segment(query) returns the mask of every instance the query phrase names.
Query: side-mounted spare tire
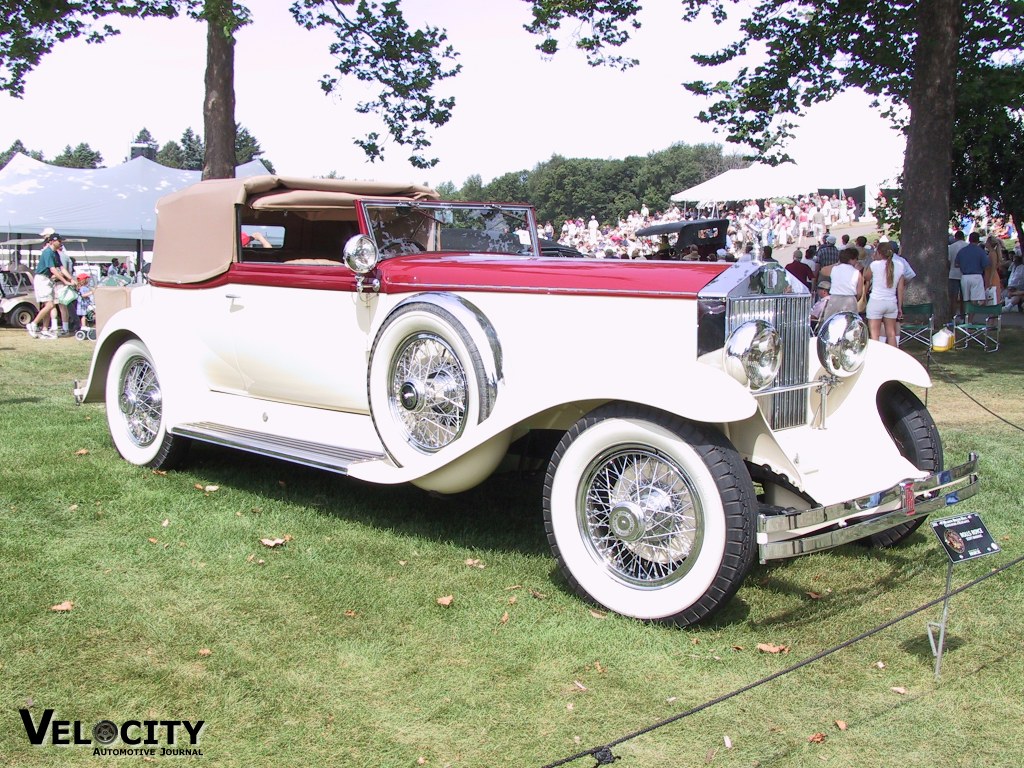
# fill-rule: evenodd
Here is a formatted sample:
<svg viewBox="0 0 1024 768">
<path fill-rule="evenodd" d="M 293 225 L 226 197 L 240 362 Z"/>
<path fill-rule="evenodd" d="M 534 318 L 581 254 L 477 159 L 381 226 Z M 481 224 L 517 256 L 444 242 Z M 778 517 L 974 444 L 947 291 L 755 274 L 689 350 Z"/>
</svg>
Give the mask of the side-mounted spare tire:
<svg viewBox="0 0 1024 768">
<path fill-rule="evenodd" d="M 926 407 L 906 386 L 898 382 L 889 382 L 880 388 L 876 398 L 878 409 L 883 422 L 902 456 L 920 470 L 932 473 L 940 471 L 943 467 L 943 451 L 940 436 L 936 425 Z M 870 536 L 863 541 L 875 547 L 891 547 L 902 543 L 927 519 L 923 517 Z"/>
<path fill-rule="evenodd" d="M 470 305 L 442 296 L 437 301 L 417 300 L 398 306 L 385 321 L 374 340 L 368 373 L 368 397 L 373 423 L 383 445 L 395 462 L 401 466 L 409 465 L 454 443 L 466 430 L 489 417 L 496 398 L 498 371 L 493 336 L 488 334 L 489 328 Z"/>
<path fill-rule="evenodd" d="M 754 562 L 756 547 L 756 498 L 752 482 L 739 454 L 724 436 L 708 426 L 690 422 L 671 414 L 638 405 L 615 403 L 600 407 L 581 419 L 565 434 L 551 459 L 544 488 L 544 516 L 550 547 L 571 587 L 582 597 L 621 615 L 682 625 L 694 624 L 714 614 L 734 595 Z"/>
</svg>

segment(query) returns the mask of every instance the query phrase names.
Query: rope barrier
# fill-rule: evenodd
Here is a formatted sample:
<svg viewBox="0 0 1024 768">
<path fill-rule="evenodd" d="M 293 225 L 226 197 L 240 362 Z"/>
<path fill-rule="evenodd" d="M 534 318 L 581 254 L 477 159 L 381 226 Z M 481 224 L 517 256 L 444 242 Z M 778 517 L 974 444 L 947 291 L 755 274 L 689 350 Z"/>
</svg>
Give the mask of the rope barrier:
<svg viewBox="0 0 1024 768">
<path fill-rule="evenodd" d="M 1024 432 L 1024 428 L 1008 420 L 996 413 L 980 402 L 964 389 L 952 378 L 953 374 L 934 362 L 932 364 L 936 370 L 942 377 L 944 381 L 957 389 L 966 397 L 992 416 L 1010 426 Z"/>
<path fill-rule="evenodd" d="M 892 626 L 940 604 L 944 601 L 969 589 L 1024 562 L 1024 554 L 1008 563 L 985 574 L 939 597 L 839 644 L 816 654 L 784 669 L 714 699 L 635 731 L 603 745 L 580 752 L 546 765 L 542 768 L 556 768 L 588 756 L 592 757 L 597 761 L 595 765 L 608 765 L 621 758 L 613 754 L 612 748 L 671 724 L 789 674 L 879 633 Z"/>
</svg>

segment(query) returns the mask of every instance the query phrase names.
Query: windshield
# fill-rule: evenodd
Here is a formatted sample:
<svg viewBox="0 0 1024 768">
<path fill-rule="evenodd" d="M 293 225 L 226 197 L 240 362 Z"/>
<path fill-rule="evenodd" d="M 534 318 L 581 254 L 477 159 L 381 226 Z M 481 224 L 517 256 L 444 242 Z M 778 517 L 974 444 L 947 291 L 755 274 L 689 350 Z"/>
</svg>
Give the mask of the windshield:
<svg viewBox="0 0 1024 768">
<path fill-rule="evenodd" d="M 463 252 L 537 255 L 536 227 L 532 209 L 527 206 L 420 202 L 404 203 L 366 203 L 364 209 L 371 234 L 383 258 L 418 252 Z"/>
</svg>

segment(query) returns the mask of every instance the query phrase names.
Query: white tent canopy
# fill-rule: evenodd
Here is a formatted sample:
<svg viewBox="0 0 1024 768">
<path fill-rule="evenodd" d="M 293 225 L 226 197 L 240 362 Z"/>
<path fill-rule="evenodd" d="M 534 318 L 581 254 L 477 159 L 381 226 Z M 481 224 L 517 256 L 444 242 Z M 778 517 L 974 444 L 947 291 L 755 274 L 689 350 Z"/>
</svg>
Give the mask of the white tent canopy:
<svg viewBox="0 0 1024 768">
<path fill-rule="evenodd" d="M 49 226 L 64 235 L 137 241 L 153 239 L 156 221 L 156 201 L 165 195 L 201 181 L 201 172 L 168 168 L 140 156 L 116 167 L 97 169 L 78 169 L 55 166 L 18 154 L 0 171 L 0 230 L 6 238 L 37 234 Z M 236 177 L 245 177 L 270 173 L 258 159 L 236 168 Z"/>
<path fill-rule="evenodd" d="M 879 180 L 854 171 L 841 172 L 826 168 L 806 168 L 790 163 L 773 166 L 756 163 L 746 168 L 729 170 L 713 178 L 671 196 L 671 201 L 708 203 L 779 197 L 793 197 L 815 192 L 819 189 L 852 189 L 862 186 L 876 188 Z"/>
</svg>

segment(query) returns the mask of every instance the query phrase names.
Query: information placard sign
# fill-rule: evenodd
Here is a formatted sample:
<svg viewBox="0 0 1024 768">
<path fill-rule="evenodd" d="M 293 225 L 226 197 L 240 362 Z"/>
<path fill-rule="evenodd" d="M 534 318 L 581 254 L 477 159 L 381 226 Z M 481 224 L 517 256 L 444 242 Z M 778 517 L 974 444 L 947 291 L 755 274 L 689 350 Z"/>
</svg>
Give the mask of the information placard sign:
<svg viewBox="0 0 1024 768">
<path fill-rule="evenodd" d="M 968 514 L 932 521 L 931 526 L 952 563 L 958 563 L 1000 551 L 1000 547 L 993 539 L 977 513 Z"/>
</svg>

